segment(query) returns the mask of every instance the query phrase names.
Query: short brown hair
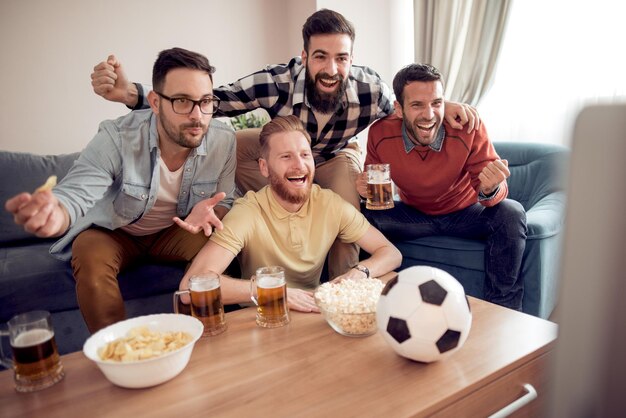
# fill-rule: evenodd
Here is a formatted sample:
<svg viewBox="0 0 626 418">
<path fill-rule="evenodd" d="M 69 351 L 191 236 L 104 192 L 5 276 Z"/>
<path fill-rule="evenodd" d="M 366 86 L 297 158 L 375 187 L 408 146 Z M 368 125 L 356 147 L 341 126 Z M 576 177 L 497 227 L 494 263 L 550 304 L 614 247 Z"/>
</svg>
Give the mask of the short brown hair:
<svg viewBox="0 0 626 418">
<path fill-rule="evenodd" d="M 308 50 L 311 36 L 317 35 L 334 34 L 345 34 L 350 37 L 352 45 L 353 46 L 355 38 L 355 29 L 351 22 L 347 20 L 344 16 L 337 12 L 327 9 L 320 9 L 320 10 L 312 14 L 303 25 L 302 32 L 304 46 L 304 50 L 308 53 Z"/>
<path fill-rule="evenodd" d="M 443 77 L 437 68 L 428 64 L 411 64 L 402 68 L 395 76 L 393 80 L 393 88 L 396 99 L 402 107 L 404 104 L 404 90 L 405 86 L 413 82 L 424 82 L 439 81 L 442 85 L 444 84 Z"/>
<path fill-rule="evenodd" d="M 306 130 L 301 120 L 296 115 L 290 115 L 286 116 L 278 116 L 273 119 L 262 128 L 259 138 L 260 144 L 260 153 L 262 158 L 267 158 L 269 151 L 269 137 L 275 134 L 285 132 L 301 132 L 307 140 L 310 145 L 311 143 L 311 138 L 309 134 Z"/>
<path fill-rule="evenodd" d="M 153 68 L 152 84 L 155 91 L 162 91 L 166 75 L 172 70 L 179 68 L 184 68 L 203 71 L 208 74 L 212 82 L 213 80 L 212 75 L 215 71 L 215 67 L 211 66 L 208 59 L 204 55 L 181 48 L 171 48 L 160 52 Z"/>
</svg>

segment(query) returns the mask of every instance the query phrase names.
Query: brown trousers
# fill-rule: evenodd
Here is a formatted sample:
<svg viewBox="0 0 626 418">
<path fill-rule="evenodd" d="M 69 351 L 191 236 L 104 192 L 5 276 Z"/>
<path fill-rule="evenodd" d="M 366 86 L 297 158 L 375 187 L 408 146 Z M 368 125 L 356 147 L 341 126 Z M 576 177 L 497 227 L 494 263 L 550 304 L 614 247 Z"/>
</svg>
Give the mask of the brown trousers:
<svg viewBox="0 0 626 418">
<path fill-rule="evenodd" d="M 329 188 L 341 196 L 360 211 L 360 198 L 356 189 L 356 177 L 362 170 L 362 163 L 361 152 L 358 144 L 354 143 L 345 148 L 332 159 L 316 166 L 315 182 L 324 188 Z M 258 164 L 258 160 L 260 156 L 260 147 L 258 137 L 261 129 L 247 129 L 236 132 L 237 138 L 237 160 L 236 183 L 240 191 L 244 193 L 250 190 L 257 191 L 267 184 L 267 179 L 261 175 Z M 358 263 L 358 255 L 359 249 L 357 245 L 344 243 L 337 239 L 330 249 L 329 256 L 329 275 L 331 279 L 344 273 Z"/>
<path fill-rule="evenodd" d="M 71 262 L 76 282 L 76 290 L 79 307 L 90 332 L 94 332 L 118 321 L 125 319 L 125 309 L 117 278 L 119 272 L 140 258 L 156 258 L 162 261 L 191 261 L 208 239 L 203 233 L 192 234 L 174 225 L 154 234 L 136 237 L 119 230 L 112 231 L 99 228 L 88 229 L 79 234 L 72 244 L 72 258 Z"/>
</svg>

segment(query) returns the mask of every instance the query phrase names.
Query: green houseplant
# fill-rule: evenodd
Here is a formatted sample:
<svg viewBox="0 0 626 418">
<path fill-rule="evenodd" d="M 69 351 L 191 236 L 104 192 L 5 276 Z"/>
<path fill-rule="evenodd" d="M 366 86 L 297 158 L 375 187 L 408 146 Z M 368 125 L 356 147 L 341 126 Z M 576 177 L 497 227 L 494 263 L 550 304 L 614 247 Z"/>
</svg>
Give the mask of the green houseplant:
<svg viewBox="0 0 626 418">
<path fill-rule="evenodd" d="M 235 130 L 240 130 L 250 128 L 260 128 L 269 121 L 266 117 L 258 116 L 250 112 L 245 114 L 239 115 L 235 117 L 230 118 L 230 122 Z"/>
</svg>

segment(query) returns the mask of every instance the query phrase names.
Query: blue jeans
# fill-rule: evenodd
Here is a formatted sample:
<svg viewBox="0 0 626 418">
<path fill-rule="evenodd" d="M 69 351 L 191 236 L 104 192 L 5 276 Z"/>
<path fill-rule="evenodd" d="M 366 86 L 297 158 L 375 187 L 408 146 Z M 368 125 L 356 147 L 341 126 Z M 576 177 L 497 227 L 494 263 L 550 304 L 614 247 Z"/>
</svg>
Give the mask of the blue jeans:
<svg viewBox="0 0 626 418">
<path fill-rule="evenodd" d="M 519 277 L 520 268 L 525 247 L 527 230 L 525 209 L 517 201 L 506 199 L 493 207 L 485 207 L 478 203 L 459 211 L 444 215 L 427 215 L 401 202 L 395 202 L 395 208 L 375 211 L 368 210 L 363 206 L 362 211 L 371 224 L 381 231 L 390 241 L 404 241 L 427 236 L 444 235 L 485 241 L 485 277 L 484 292 L 486 300 L 512 309 L 521 310 L 524 284 Z"/>
</svg>

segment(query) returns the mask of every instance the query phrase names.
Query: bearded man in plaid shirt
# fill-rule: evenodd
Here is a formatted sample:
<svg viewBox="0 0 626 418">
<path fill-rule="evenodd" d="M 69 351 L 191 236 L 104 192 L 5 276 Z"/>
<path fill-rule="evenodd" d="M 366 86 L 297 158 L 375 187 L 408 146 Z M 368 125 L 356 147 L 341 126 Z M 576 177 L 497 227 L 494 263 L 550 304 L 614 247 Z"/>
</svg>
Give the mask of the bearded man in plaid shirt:
<svg viewBox="0 0 626 418">
<path fill-rule="evenodd" d="M 271 118 L 293 114 L 300 118 L 312 138 L 312 149 L 316 167 L 314 180 L 322 187 L 333 190 L 354 206 L 360 209 L 360 198 L 354 186 L 356 178 L 362 170 L 362 154 L 355 136 L 376 120 L 393 113 L 394 94 L 377 73 L 368 67 L 352 65 L 355 31 L 353 25 L 340 14 L 329 9 L 320 9 L 307 19 L 302 30 L 304 46 L 301 56 L 291 59 L 288 64 L 270 65 L 233 83 L 214 89 L 214 94 L 220 101 L 217 116 L 233 117 L 260 108 L 265 109 Z M 109 56 L 107 60 L 98 64 L 91 75 L 94 92 L 108 100 L 124 103 L 133 110 L 147 107 L 145 96 L 151 87 L 129 82 L 116 56 Z M 237 162 L 236 183 L 241 193 L 258 190 L 268 183 L 261 174 L 258 166 L 259 152 L 258 130 L 251 130 L 237 136 Z M 329 278 L 337 277 L 358 264 L 358 246 L 336 241 L 329 253 Z M 470 131 L 479 125 L 478 113 L 468 105 L 447 102 L 445 118 L 453 127 L 460 128 L 467 122 Z M 287 178 L 298 182 L 299 178 Z"/>
</svg>

